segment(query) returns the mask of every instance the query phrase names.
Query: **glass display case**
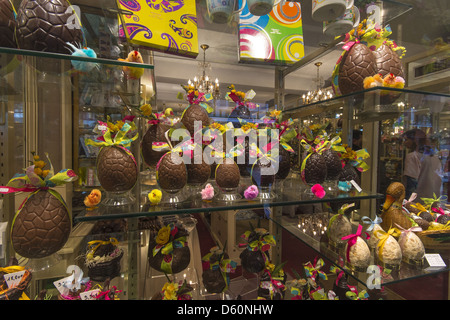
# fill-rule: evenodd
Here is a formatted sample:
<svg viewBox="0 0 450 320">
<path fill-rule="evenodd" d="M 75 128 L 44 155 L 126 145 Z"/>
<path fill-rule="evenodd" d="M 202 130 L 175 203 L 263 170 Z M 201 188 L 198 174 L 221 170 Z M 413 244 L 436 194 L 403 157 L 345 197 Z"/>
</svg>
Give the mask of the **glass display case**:
<svg viewBox="0 0 450 320">
<path fill-rule="evenodd" d="M 12 177 L 33 162 L 32 150 L 42 154 L 47 151 L 56 171 L 71 167 L 78 177 L 77 181 L 56 187 L 68 209 L 72 225 L 69 237 L 62 248 L 45 259 L 25 258 L 15 252 L 9 234 L 17 212 L 27 195 L 25 191 L 2 195 L 1 226 L 5 226 L 0 247 L 0 266 L 7 266 L 11 257 L 16 256 L 19 265 L 31 267 L 34 276 L 29 288 L 30 298 L 36 298 L 43 289 L 57 297 L 55 282 L 71 275 L 74 265 L 79 266 L 85 276 L 89 275 L 87 256 L 92 241 L 115 239 L 118 252 L 123 252 L 119 261 L 120 272 L 113 276 L 108 286 L 117 288 L 117 297 L 121 299 L 150 299 L 156 296 L 166 280 L 165 274 L 150 267 L 149 258 L 152 254 L 151 244 L 161 227 L 173 222 L 188 231 L 187 245 L 191 258 L 187 267 L 174 275 L 175 281 L 188 279 L 194 299 L 254 299 L 259 279 L 239 268 L 233 277 L 226 297 L 205 292 L 202 282 L 203 267 L 202 258 L 214 246 L 225 248 L 231 259 L 239 261 L 242 250 L 241 236 L 253 226 L 264 228 L 273 235 L 276 242 L 270 249 L 270 255 L 275 265 L 287 261 L 286 270 L 298 269 L 313 256 L 322 257 L 327 265 L 341 268 L 349 282 L 361 289 L 367 288 L 371 274 L 364 270 L 355 270 L 345 264 L 345 251 L 330 245 L 326 235 L 326 225 L 343 204 L 355 204 L 354 208 L 345 213 L 354 234 L 367 218 L 375 220 L 386 197 L 386 190 L 390 183 L 402 180 L 406 150 L 403 144 L 403 134 L 413 128 L 421 128 L 428 137 L 425 155 L 438 159 L 440 169 L 432 171 L 439 178 L 437 190 L 428 189 L 417 197 L 433 198 L 432 190 L 437 195 L 448 195 L 448 125 L 447 110 L 450 106 L 450 95 L 405 89 L 374 88 L 304 105 L 299 103 L 285 108 L 284 84 L 288 76 L 332 49 L 339 43 L 338 39 L 309 54 L 301 61 L 285 68 L 273 67 L 275 78 L 274 99 L 259 110 L 258 119 L 267 111 L 282 110 L 283 119 L 291 119 L 298 132 L 311 125 L 327 124 L 331 132 L 340 134 L 343 143 L 353 147 L 352 132 L 356 129 L 363 132 L 362 146 L 370 156 L 366 161 L 370 169 L 360 174 L 360 184 L 345 190 L 329 186 L 324 196 L 316 196 L 302 179 L 301 166 L 306 154 L 300 142 L 293 144 L 295 155 L 288 177 L 275 183 L 272 197 L 229 201 L 216 199 L 204 200 L 192 194 L 187 187 L 182 190 L 185 201 L 153 204 L 148 197 L 150 191 L 159 188 L 154 171 L 143 163 L 140 142 L 149 126 L 139 115 L 139 107 L 148 103 L 155 105 L 157 77 L 152 52 L 140 48 L 144 62 L 139 64 L 120 60 L 131 47 L 114 42 L 116 7 L 109 2 L 99 8 L 84 6 L 80 0 L 85 28 L 89 29 L 88 44 L 102 54 L 94 58 L 0 47 L 3 70 L 1 78 L 0 141 L 2 148 L 0 185 L 5 186 Z M 129 151 L 134 155 L 138 174 L 137 181 L 130 190 L 135 202 L 87 207 L 83 202 L 93 189 L 104 191 L 98 178 L 96 163 L 100 149 L 85 143 L 94 138 L 96 125 L 103 122 L 120 120 L 133 115 L 138 138 L 130 144 Z M 425 247 L 427 253 L 438 253 L 445 263 L 445 267 L 433 268 L 426 264 L 417 266 L 403 262 L 396 271 L 382 265 L 382 286 L 388 288 L 398 283 L 449 272 L 448 250 L 444 241 L 443 247 Z M 385 20 L 392 20 L 402 13 L 408 12 L 412 7 L 385 0 Z M 138 79 L 126 78 L 125 68 L 140 68 L 144 74 Z M 78 72 L 73 63 L 94 64 L 90 73 Z M 226 111 L 219 108 L 215 120 L 224 124 L 229 120 Z M 238 190 L 242 194 L 249 185 L 249 179 L 242 179 Z M 375 252 L 370 251 L 370 265 L 378 265 Z M 106 46 L 117 50 L 102 50 L 101 43 L 113 41 Z M 94 281 L 102 287 L 106 279 Z M 174 116 L 181 117 L 183 110 L 179 109 Z M 100 27 L 95 20 L 98 16 L 102 17 Z M 288 272 L 290 280 L 296 276 Z"/>
</svg>

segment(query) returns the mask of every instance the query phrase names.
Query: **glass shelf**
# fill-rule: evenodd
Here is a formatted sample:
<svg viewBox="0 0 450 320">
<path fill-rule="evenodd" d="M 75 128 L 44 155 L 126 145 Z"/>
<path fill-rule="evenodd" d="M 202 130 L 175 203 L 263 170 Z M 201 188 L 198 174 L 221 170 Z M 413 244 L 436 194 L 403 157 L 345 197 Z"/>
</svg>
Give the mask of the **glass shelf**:
<svg viewBox="0 0 450 320">
<path fill-rule="evenodd" d="M 153 206 L 148 203 L 141 206 L 137 203 L 132 205 L 120 207 L 121 206 L 100 206 L 94 210 L 83 210 L 74 215 L 74 222 L 104 220 L 122 218 L 145 217 L 163 215 L 173 215 L 194 213 L 261 208 L 267 209 L 274 207 L 323 203 L 334 201 L 339 201 L 349 202 L 367 199 L 382 199 L 384 196 L 380 194 L 354 190 L 347 193 L 342 193 L 331 195 L 327 195 L 320 199 L 304 189 L 302 182 L 298 181 L 293 183 L 293 187 L 283 192 L 277 193 L 276 197 L 272 199 L 250 200 L 243 199 L 234 201 L 227 201 L 215 200 L 207 201 L 200 198 L 190 197 L 185 201 L 176 204 L 158 205 Z"/>
<path fill-rule="evenodd" d="M 346 265 L 345 248 L 337 249 L 330 245 L 325 233 L 322 237 L 314 237 L 304 232 L 298 226 L 301 215 L 296 217 L 282 216 L 275 217 L 271 220 L 295 237 L 314 250 L 330 263 L 340 267 L 343 271 L 358 282 L 366 286 L 371 280 L 372 273 L 360 270 L 356 271 L 352 268 Z M 380 266 L 380 262 L 376 261 L 374 252 L 372 248 L 371 255 L 370 265 L 379 265 L 382 269 L 381 274 L 381 286 L 391 285 L 399 282 L 440 273 L 446 271 L 450 271 L 450 253 L 448 250 L 439 252 L 447 267 L 436 269 L 428 268 L 426 264 L 418 265 L 414 265 L 403 261 L 398 269 L 390 269 L 386 267 Z M 353 231 L 356 232 L 357 226 L 353 223 Z M 436 253 L 436 252 L 426 249 L 426 253 Z"/>
<path fill-rule="evenodd" d="M 0 53 L 4 53 L 9 54 L 21 56 L 28 56 L 44 58 L 48 58 L 58 60 L 65 60 L 87 62 L 110 65 L 119 66 L 137 67 L 145 69 L 154 69 L 154 66 L 150 64 L 145 64 L 116 60 L 109 59 L 103 58 L 92 58 L 88 57 L 74 56 L 66 54 L 38 51 L 18 49 L 12 48 L 0 47 Z"/>
</svg>

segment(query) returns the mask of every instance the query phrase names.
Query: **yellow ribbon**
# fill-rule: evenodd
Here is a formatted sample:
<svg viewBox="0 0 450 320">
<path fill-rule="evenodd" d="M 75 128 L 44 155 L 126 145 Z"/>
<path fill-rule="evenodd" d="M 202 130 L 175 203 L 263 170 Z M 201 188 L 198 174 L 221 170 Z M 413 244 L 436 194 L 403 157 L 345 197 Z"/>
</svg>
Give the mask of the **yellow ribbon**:
<svg viewBox="0 0 450 320">
<path fill-rule="evenodd" d="M 418 209 L 419 211 L 418 215 L 421 216 L 419 215 L 423 212 L 428 212 L 427 208 L 425 208 L 421 203 L 417 203 L 415 204 L 411 204 L 411 207 Z"/>
<path fill-rule="evenodd" d="M 117 246 L 119 243 L 117 239 L 115 238 L 111 238 L 107 241 L 99 240 L 95 240 L 88 242 L 88 246 L 91 247 L 96 244 L 96 246 L 95 247 L 90 249 L 92 254 L 97 250 L 99 246 L 104 245 L 111 244 Z"/>
<path fill-rule="evenodd" d="M 398 237 L 401 235 L 401 231 L 397 228 L 389 228 L 388 232 L 384 232 L 383 230 L 379 229 L 375 231 L 374 232 L 374 236 L 376 236 L 379 240 L 377 246 L 379 249 L 378 255 L 380 259 L 381 259 L 384 246 L 389 236 Z"/>
</svg>

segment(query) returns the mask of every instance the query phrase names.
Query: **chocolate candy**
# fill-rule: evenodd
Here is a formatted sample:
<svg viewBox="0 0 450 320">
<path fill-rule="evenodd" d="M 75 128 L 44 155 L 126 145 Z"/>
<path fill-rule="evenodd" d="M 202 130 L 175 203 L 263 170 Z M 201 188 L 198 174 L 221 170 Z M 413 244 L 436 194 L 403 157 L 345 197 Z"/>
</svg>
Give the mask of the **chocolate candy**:
<svg viewBox="0 0 450 320">
<path fill-rule="evenodd" d="M 67 47 L 66 42 L 70 42 L 76 46 L 83 42 L 82 30 L 71 23 L 71 19 L 76 18 L 74 11 L 69 9 L 69 3 L 65 0 L 23 0 L 17 12 L 17 37 L 19 48 L 23 49 L 41 51 L 70 54 L 71 52 Z"/>
<path fill-rule="evenodd" d="M 231 159 L 226 160 L 224 159 L 222 164 L 219 164 L 216 168 L 215 175 L 215 179 L 217 184 L 220 188 L 229 189 L 237 188 L 239 186 L 240 178 L 240 173 L 237 164 L 233 161 L 230 163 L 227 162 Z"/>
<path fill-rule="evenodd" d="M 116 192 L 120 192 L 127 191 L 133 188 L 136 182 L 137 182 L 138 170 L 137 166 L 133 158 L 122 149 L 116 146 L 108 146 L 101 149 L 97 158 L 97 175 L 101 185 L 105 191 Z"/>
<path fill-rule="evenodd" d="M 404 77 L 402 63 L 400 58 L 390 47 L 385 44 L 383 44 L 376 50 L 373 53 L 375 57 L 378 73 L 380 73 L 383 77 L 390 73 L 396 76 Z"/>
<path fill-rule="evenodd" d="M 187 181 L 187 171 L 186 166 L 181 158 L 177 159 L 171 159 L 177 156 L 171 152 L 167 152 L 167 153 L 163 155 L 157 167 L 157 178 L 160 188 L 168 192 L 173 191 L 177 191 L 181 189 L 186 185 Z M 178 160 L 181 163 L 177 163 Z"/>
<path fill-rule="evenodd" d="M 339 89 L 342 94 L 349 94 L 355 92 L 364 90 L 363 82 L 366 77 L 375 75 L 377 72 L 377 67 L 374 54 L 367 46 L 361 43 L 357 43 L 352 46 L 350 50 L 344 54 L 340 63 L 340 67 L 338 77 L 338 83 Z"/>
<path fill-rule="evenodd" d="M 69 213 L 64 203 L 47 190 L 41 190 L 30 196 L 16 216 L 12 227 L 11 234 L 12 244 L 14 249 L 20 256 L 28 258 L 42 258 L 55 253 L 64 246 L 69 236 L 71 229 L 71 221 Z"/>
<path fill-rule="evenodd" d="M 181 120 L 182 123 L 190 133 L 192 137 L 194 134 L 195 126 L 194 128 L 195 123 L 193 122 L 198 121 L 200 121 L 201 122 L 200 129 L 204 126 L 208 126 L 209 124 L 209 116 L 206 110 L 202 106 L 195 104 L 191 104 L 185 111 Z"/>
</svg>

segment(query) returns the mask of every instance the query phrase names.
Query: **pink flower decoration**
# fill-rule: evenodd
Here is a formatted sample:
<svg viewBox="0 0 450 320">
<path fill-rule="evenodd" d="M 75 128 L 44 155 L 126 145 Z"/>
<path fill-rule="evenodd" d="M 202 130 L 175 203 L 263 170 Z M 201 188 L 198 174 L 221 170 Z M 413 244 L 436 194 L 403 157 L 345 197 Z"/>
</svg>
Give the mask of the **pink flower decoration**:
<svg viewBox="0 0 450 320">
<path fill-rule="evenodd" d="M 214 189 L 211 184 L 208 183 L 205 187 L 205 188 L 201 190 L 202 199 L 205 200 L 209 200 L 213 198 L 214 196 Z"/>
<path fill-rule="evenodd" d="M 244 192 L 244 197 L 247 199 L 253 199 L 257 197 L 259 192 L 257 187 L 254 185 L 250 185 Z"/>
<path fill-rule="evenodd" d="M 322 186 L 320 184 L 316 184 L 312 186 L 311 190 L 314 194 L 316 196 L 319 198 L 323 198 L 324 197 L 326 193 Z"/>
</svg>

